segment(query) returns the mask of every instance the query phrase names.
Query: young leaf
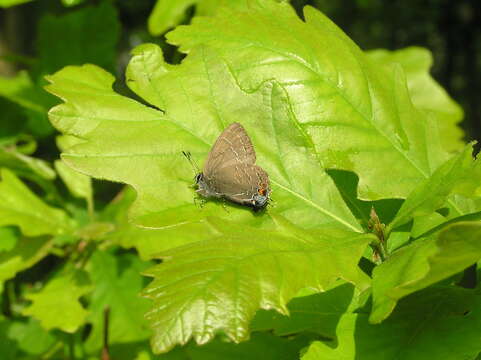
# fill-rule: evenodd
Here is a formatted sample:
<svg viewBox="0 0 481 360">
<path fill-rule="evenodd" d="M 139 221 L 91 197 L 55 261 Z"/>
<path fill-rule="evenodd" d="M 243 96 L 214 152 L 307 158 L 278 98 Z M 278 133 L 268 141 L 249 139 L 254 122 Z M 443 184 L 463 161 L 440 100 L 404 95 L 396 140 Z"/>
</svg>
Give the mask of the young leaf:
<svg viewBox="0 0 481 360">
<path fill-rule="evenodd" d="M 28 156 L 36 150 L 37 145 L 31 136 L 24 136 L 20 135 L 10 139 L 5 139 L 2 145 L 0 145 L 0 168 L 7 168 L 16 174 L 16 175 L 34 182 L 42 188 L 48 196 L 57 196 L 57 190 L 51 180 L 55 179 L 56 174 L 48 162 L 39 158 Z"/>
<path fill-rule="evenodd" d="M 69 190 L 73 195 L 80 198 L 84 198 L 88 204 L 92 204 L 93 200 L 91 178 L 72 169 L 59 160 L 56 160 L 54 163 L 56 169 L 58 173 Z"/>
<path fill-rule="evenodd" d="M 63 5 L 67 7 L 72 7 L 80 4 L 84 2 L 84 0 L 62 0 Z"/>
<path fill-rule="evenodd" d="M 404 73 L 400 65 L 384 68 L 373 62 L 334 24 L 315 9 L 308 7 L 304 8 L 305 22 L 301 21 L 289 4 L 282 2 L 253 0 L 246 11 L 231 11 L 227 8 L 221 9 L 215 17 L 195 18 L 191 26 L 180 26 L 167 35 L 168 40 L 190 56 L 207 46 L 210 52 L 217 52 L 226 63 L 240 88 L 247 93 L 256 93 L 265 82 L 275 79 L 286 90 L 290 108 L 298 122 L 298 127 L 311 138 L 320 159 L 325 167 L 352 171 L 359 175 L 359 191 L 361 199 L 374 200 L 384 198 L 404 198 L 421 181 L 425 179 L 445 160 L 447 155 L 438 142 L 438 132 L 435 122 L 413 106 L 407 87 Z"/>
<path fill-rule="evenodd" d="M 457 126 L 463 117 L 463 110 L 430 75 L 429 71 L 432 66 L 433 61 L 431 53 L 426 49 L 418 47 L 409 47 L 404 49 L 393 51 L 379 49 L 367 52 L 369 58 L 381 64 L 385 65 L 395 63 L 400 63 L 406 74 L 408 88 L 413 104 L 419 109 L 433 116 L 437 119 L 442 146 L 445 150 L 450 151 L 461 150 L 464 146 L 462 139 L 463 133 L 460 127 Z"/>
<path fill-rule="evenodd" d="M 22 4 L 33 0 L 0 0 L 0 7 L 6 8 L 17 5 Z"/>
<path fill-rule="evenodd" d="M 18 230 L 13 227 L 9 226 L 4 226 L 6 227 L 0 227 L 0 252 L 12 250 L 17 242 L 18 236 L 19 235 Z"/>
<path fill-rule="evenodd" d="M 163 64 L 159 47 L 152 45 L 145 45 L 138 48 L 128 72 L 128 84 L 135 84 L 133 89 L 159 107 L 163 107 L 169 116 L 113 92 L 111 86 L 113 79 L 109 74 L 93 66 L 68 67 L 48 78 L 52 84 L 46 89 L 64 99 L 65 103 L 50 110 L 50 120 L 60 131 L 84 138 L 87 142 L 70 148 L 61 158 L 75 169 L 95 177 L 128 183 L 136 189 L 138 197 L 131 214 L 139 225 L 151 228 L 181 227 L 201 220 L 210 215 L 219 216 L 257 225 L 273 223 L 268 216 L 256 216 L 248 209 L 237 206 L 226 212 L 220 210 L 222 204 L 210 201 L 201 212 L 192 201 L 195 193 L 191 187 L 193 174 L 190 166 L 180 152 L 189 149 L 196 159 L 203 160 L 223 128 L 234 121 L 239 121 L 246 127 L 256 147 L 258 162 L 269 174 L 276 205 L 269 212 L 280 214 L 299 225 L 309 227 L 336 226 L 347 230 L 362 231 L 361 227 L 347 207 L 334 184 L 317 159 L 312 140 L 299 126 L 298 120 L 291 115 L 289 99 L 283 89 L 275 83 L 266 83 L 262 90 L 254 94 L 246 94 L 237 87 L 224 63 L 217 57 L 202 52 L 176 68 Z"/>
<path fill-rule="evenodd" d="M 87 206 L 91 219 L 94 212 L 94 204 L 92 182 L 91 178 L 74 170 L 66 165 L 61 161 L 58 160 L 54 163 L 57 171 L 71 193 L 73 195 L 85 199 L 87 203 Z M 56 140 L 57 146 L 61 151 L 63 151 L 71 147 L 84 142 L 80 139 L 72 136 L 63 135 L 65 136 L 57 136 Z"/>
<path fill-rule="evenodd" d="M 237 0 L 233 1 L 229 0 L 201 0 L 196 6 L 196 15 L 201 16 L 212 16 L 216 14 L 219 10 L 225 7 L 228 7 L 235 10 L 239 11 L 248 9 L 249 0 Z M 292 0 L 284 0 L 288 2 Z"/>
<path fill-rule="evenodd" d="M 19 272 L 32 266 L 48 254 L 49 249 L 53 246 L 53 241 L 43 237 L 38 237 L 34 238 L 22 238 L 18 239 L 16 244 L 12 251 L 0 253 L 0 284 L 7 280 L 12 278 Z"/>
<path fill-rule="evenodd" d="M 200 1 L 198 0 L 179 0 L 175 1 L 163 0 L 157 0 L 157 1 L 148 19 L 148 26 L 149 32 L 153 35 L 160 35 L 170 28 L 178 24 L 184 19 L 186 9 Z"/>
<path fill-rule="evenodd" d="M 0 128 L 0 142 L 2 146 L 6 143 L 12 143 L 11 140 L 16 138 L 23 131 L 24 131 L 27 120 L 23 112 L 22 107 L 0 96 L 0 106 L 2 110 L 0 113 L 0 120 L 2 124 Z"/>
<path fill-rule="evenodd" d="M 45 114 L 53 102 L 49 101 L 48 102 L 49 96 L 40 89 L 35 86 L 30 77 L 26 71 L 20 71 L 14 78 L 8 78 L 0 77 L 0 95 L 3 96 L 25 108 L 32 110 L 40 114 Z"/>
<path fill-rule="evenodd" d="M 411 229 L 411 237 L 418 238 L 426 235 L 442 226 L 449 224 L 455 221 L 470 220 L 480 220 L 481 204 L 481 196 L 467 198 L 457 193 L 453 193 L 448 198 L 445 204 L 435 212 L 427 215 L 414 218 L 413 225 Z M 461 180 L 461 187 L 467 184 L 469 184 L 470 180 L 465 178 L 466 179 Z M 474 181 L 479 177 L 476 173 L 477 169 L 472 169 L 475 171 L 471 175 Z M 475 160 L 474 168 L 479 168 L 479 160 Z M 478 191 L 476 190 L 471 187 L 471 191 Z"/>
<path fill-rule="evenodd" d="M 371 322 L 378 323 L 387 318 L 394 308 L 398 300 L 407 295 L 424 288 L 434 283 L 457 273 L 481 259 L 481 244 L 479 240 L 481 233 L 481 222 L 460 222 L 449 226 L 425 239 L 420 239 L 411 244 L 400 249 L 392 254 L 390 258 L 374 269 L 373 274 L 373 308 L 370 317 Z"/>
<path fill-rule="evenodd" d="M 61 235 L 71 230 L 72 225 L 72 221 L 63 210 L 55 208 L 49 206 L 33 193 L 11 172 L 3 168 L 0 173 L 1 180 L 0 185 L 0 225 L 14 225 L 19 226 L 23 234 L 30 236 L 35 236 L 48 234 L 55 235 Z"/>
<path fill-rule="evenodd" d="M 149 32 L 154 36 L 162 34 L 169 29 L 179 24 L 185 18 L 187 9 L 195 4 L 195 11 L 196 15 L 206 16 L 215 14 L 218 9 L 223 7 L 228 6 L 234 9 L 246 9 L 248 1 L 244 0 L 178 0 L 174 1 L 164 0 L 157 0 L 157 1 L 149 17 L 148 24 Z"/>
<path fill-rule="evenodd" d="M 153 309 L 146 315 L 152 324 L 154 332 L 152 342 L 153 352 L 166 352 L 177 344 L 186 344 L 192 336 L 198 344 L 208 343 L 220 330 L 237 343 L 249 337 L 249 323 L 257 309 L 274 309 L 284 314 L 288 313 L 286 304 L 300 290 L 307 287 L 319 290 L 325 289 L 338 277 L 355 283 L 364 289 L 367 283 L 356 266 L 371 236 L 337 231 L 336 236 L 319 233 L 311 234 L 291 226 L 283 231 L 260 231 L 256 229 L 232 224 L 222 220 L 211 218 L 211 223 L 218 231 L 219 235 L 209 240 L 190 244 L 167 251 L 160 255 L 164 262 L 146 272 L 155 279 L 144 291 L 144 295 L 154 300 Z M 242 235 L 247 232 L 248 238 Z"/>
<path fill-rule="evenodd" d="M 16 341 L 19 350 L 20 350 L 27 354 L 36 355 L 40 355 L 47 351 L 55 342 L 55 336 L 51 333 L 44 330 L 40 325 L 38 321 L 30 317 L 27 322 L 23 322 L 17 321 L 11 322 L 8 332 L 8 338 Z"/>
<path fill-rule="evenodd" d="M 53 130 L 47 119 L 46 115 L 48 108 L 54 105 L 53 98 L 46 93 L 32 81 L 28 73 L 24 71 L 20 71 L 14 78 L 8 78 L 0 77 L 0 95 L 11 101 L 16 103 L 22 107 L 25 113 L 28 118 L 28 122 L 27 126 L 29 131 L 38 136 L 45 136 L 50 134 Z"/>
<path fill-rule="evenodd" d="M 55 172 L 47 162 L 41 159 L 25 155 L 13 147 L 4 147 L 0 146 L 0 167 L 6 167 L 16 172 L 16 174 L 25 176 L 34 179 L 40 177 L 47 180 L 53 180 L 56 176 Z"/>
<path fill-rule="evenodd" d="M 39 51 L 38 73 L 52 73 L 67 65 L 93 63 L 113 71 L 115 69 L 116 49 L 119 36 L 120 26 L 116 9 L 110 2 L 101 2 L 98 6 L 85 7 L 80 10 L 75 11 L 61 17 L 50 15 L 43 17 L 39 23 L 37 44 Z"/>
<path fill-rule="evenodd" d="M 2 314 L 0 317 L 0 337 L 3 341 L 0 341 L 0 352 L 2 355 L 2 359 L 10 360 L 14 360 L 18 359 L 19 352 L 18 347 L 15 341 L 8 338 L 8 332 L 10 327 L 12 323 L 10 320 L 5 319 Z"/>
<path fill-rule="evenodd" d="M 472 154 L 472 145 L 467 145 L 461 153 L 453 157 L 440 166 L 430 177 L 419 184 L 408 196 L 402 205 L 395 217 L 389 225 L 388 232 L 393 229 L 406 223 L 412 219 L 419 216 L 432 214 L 436 210 L 442 207 L 446 202 L 450 194 L 454 191 L 459 191 L 463 186 L 469 188 L 470 182 L 474 183 L 472 189 L 466 189 L 466 193 L 475 195 L 476 191 L 481 179 L 476 172 L 479 167 L 479 161 L 473 163 Z M 475 180 L 478 180 L 476 185 Z"/>
<path fill-rule="evenodd" d="M 311 344 L 307 352 L 302 356 L 301 360 L 356 360 L 362 353 L 362 358 L 367 360 L 392 359 L 415 360 L 429 358 L 444 360 L 474 359 L 481 350 L 481 344 L 479 340 L 479 329 L 481 325 L 481 299 L 479 294 L 472 290 L 454 287 L 431 287 L 415 295 L 410 296 L 402 300 L 390 318 L 378 325 L 369 324 L 367 315 L 362 313 L 354 314 L 347 314 L 342 317 L 337 327 L 338 339 L 337 344 L 317 341 Z"/>
<path fill-rule="evenodd" d="M 94 287 L 91 296 L 91 301 L 88 309 L 90 313 L 88 319 L 92 324 L 92 330 L 85 344 L 86 348 L 89 352 L 96 352 L 101 348 L 102 342 L 104 311 L 106 307 L 110 308 L 109 344 L 111 345 L 145 340 L 150 334 L 144 316 L 149 307 L 148 301 L 138 295 L 143 286 L 143 280 L 140 274 L 147 264 L 141 262 L 138 258 L 130 254 L 120 255 L 115 256 L 106 252 L 96 251 L 88 263 L 87 268 Z"/>
<path fill-rule="evenodd" d="M 80 297 L 91 291 L 91 285 L 88 276 L 85 272 L 80 270 L 70 269 L 56 276 L 48 282 L 44 288 L 37 293 L 31 293 L 26 295 L 27 299 L 32 301 L 32 304 L 23 310 L 23 314 L 32 316 L 40 321 L 42 327 L 48 330 L 55 328 L 71 333 L 75 332 L 85 321 L 87 313 L 79 301 Z"/>
</svg>

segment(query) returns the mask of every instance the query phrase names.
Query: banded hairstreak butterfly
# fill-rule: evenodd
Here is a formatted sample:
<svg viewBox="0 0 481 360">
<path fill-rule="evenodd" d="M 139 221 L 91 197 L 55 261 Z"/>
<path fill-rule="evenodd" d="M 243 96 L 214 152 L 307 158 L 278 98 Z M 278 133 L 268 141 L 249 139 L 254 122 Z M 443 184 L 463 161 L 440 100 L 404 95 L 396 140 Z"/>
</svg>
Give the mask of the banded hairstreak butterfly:
<svg viewBox="0 0 481 360">
<path fill-rule="evenodd" d="M 268 174 L 260 167 L 255 165 L 256 157 L 255 150 L 249 137 L 242 125 L 238 123 L 232 123 L 220 134 L 208 155 L 203 171 L 194 176 L 198 194 L 206 198 L 223 198 L 238 204 L 249 206 L 256 210 L 264 208 L 269 201 L 270 190 Z M 189 161 L 197 168 L 190 157 L 190 154 L 183 152 Z"/>
</svg>

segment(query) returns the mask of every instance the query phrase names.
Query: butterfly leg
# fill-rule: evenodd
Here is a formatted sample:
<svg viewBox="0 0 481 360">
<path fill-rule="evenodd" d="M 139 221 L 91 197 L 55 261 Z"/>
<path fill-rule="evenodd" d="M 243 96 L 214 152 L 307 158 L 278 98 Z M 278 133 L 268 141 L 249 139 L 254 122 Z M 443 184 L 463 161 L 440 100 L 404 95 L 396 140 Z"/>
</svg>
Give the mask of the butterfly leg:
<svg viewBox="0 0 481 360">
<path fill-rule="evenodd" d="M 199 206 L 202 209 L 204 206 L 206 202 L 206 200 L 204 198 L 194 197 L 194 202 L 195 206 Z"/>
<path fill-rule="evenodd" d="M 268 202 L 268 206 L 270 206 L 274 208 L 277 206 L 276 201 L 271 198 L 269 198 Z"/>
<path fill-rule="evenodd" d="M 227 208 L 226 204 L 226 200 L 222 198 L 221 202 L 222 204 L 223 209 L 228 213 L 230 213 L 228 209 Z"/>
</svg>

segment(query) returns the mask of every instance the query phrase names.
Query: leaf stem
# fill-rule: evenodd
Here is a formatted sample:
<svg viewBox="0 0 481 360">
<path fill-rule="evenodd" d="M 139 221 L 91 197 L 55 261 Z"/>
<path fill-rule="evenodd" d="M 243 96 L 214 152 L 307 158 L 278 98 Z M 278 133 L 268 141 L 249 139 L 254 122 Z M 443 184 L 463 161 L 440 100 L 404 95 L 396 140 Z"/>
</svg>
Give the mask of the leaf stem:
<svg viewBox="0 0 481 360">
<path fill-rule="evenodd" d="M 94 204 L 93 195 L 91 195 L 86 198 L 87 208 L 88 214 L 91 221 L 93 221 L 95 216 L 95 209 Z"/>
<path fill-rule="evenodd" d="M 103 346 L 101 355 L 101 359 L 104 360 L 110 360 L 109 349 L 109 322 L 110 308 L 107 306 L 104 310 L 104 318 L 103 339 Z"/>
<path fill-rule="evenodd" d="M 66 256 L 66 251 L 64 249 L 57 247 L 51 247 L 49 250 L 50 253 L 57 256 L 62 258 Z"/>
<path fill-rule="evenodd" d="M 52 358 L 63 346 L 65 344 L 61 341 L 58 341 L 40 358 L 43 359 L 48 359 Z"/>
</svg>

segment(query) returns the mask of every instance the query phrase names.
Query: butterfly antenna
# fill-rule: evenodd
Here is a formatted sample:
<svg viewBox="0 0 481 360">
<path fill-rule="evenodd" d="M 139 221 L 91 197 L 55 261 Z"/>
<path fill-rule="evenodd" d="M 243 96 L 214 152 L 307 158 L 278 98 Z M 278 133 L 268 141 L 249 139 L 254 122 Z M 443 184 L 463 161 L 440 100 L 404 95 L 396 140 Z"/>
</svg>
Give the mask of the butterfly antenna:
<svg viewBox="0 0 481 360">
<path fill-rule="evenodd" d="M 197 164 L 193 159 L 191 153 L 189 152 L 182 151 L 182 153 L 186 158 L 188 160 L 192 167 L 195 172 L 194 176 L 201 172 L 200 169 Z"/>
</svg>

